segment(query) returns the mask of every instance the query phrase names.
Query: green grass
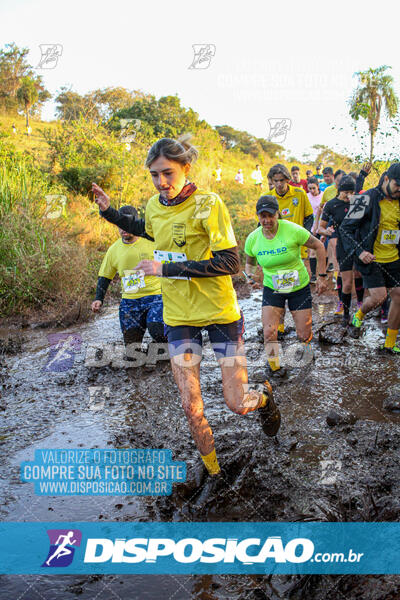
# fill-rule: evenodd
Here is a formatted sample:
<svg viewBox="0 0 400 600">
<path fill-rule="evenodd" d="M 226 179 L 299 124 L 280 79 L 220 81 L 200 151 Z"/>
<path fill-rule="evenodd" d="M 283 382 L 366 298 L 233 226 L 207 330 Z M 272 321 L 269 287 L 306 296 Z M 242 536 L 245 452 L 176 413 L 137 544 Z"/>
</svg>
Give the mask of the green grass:
<svg viewBox="0 0 400 600">
<path fill-rule="evenodd" d="M 0 137 L 13 144 L 17 150 L 35 158 L 39 162 L 42 167 L 47 168 L 49 159 L 48 150 L 48 146 L 43 135 L 43 129 L 49 129 L 56 132 L 60 126 L 60 122 L 55 121 L 47 122 L 32 118 L 30 120 L 30 124 L 32 129 L 32 133 L 29 137 L 26 133 L 25 122 L 25 117 L 18 115 L 14 116 L 3 113 L 0 113 Z M 15 136 L 12 131 L 12 124 L 16 125 L 17 133 Z"/>
</svg>

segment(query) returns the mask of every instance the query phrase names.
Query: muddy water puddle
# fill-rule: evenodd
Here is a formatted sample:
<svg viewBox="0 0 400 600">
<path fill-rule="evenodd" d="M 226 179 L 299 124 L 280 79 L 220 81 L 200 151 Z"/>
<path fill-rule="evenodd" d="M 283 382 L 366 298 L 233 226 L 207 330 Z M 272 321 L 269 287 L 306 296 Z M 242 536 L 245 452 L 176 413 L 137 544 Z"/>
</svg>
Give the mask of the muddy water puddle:
<svg viewBox="0 0 400 600">
<path fill-rule="evenodd" d="M 333 321 L 334 298 L 328 295 L 313 300 L 313 359 L 301 355 L 289 312 L 285 317 L 289 333 L 281 343 L 282 363 L 291 367 L 287 381 L 273 387 L 282 413 L 282 426 L 276 441 L 262 436 L 256 414 L 241 418 L 229 411 L 223 400 L 219 368 L 205 337 L 201 380 L 206 413 L 214 433 L 219 461 L 227 470 L 227 485 L 202 509 L 191 506 L 201 472 L 197 452 L 191 439 L 167 360 L 159 360 L 153 365 L 129 369 L 120 367 L 114 356 L 123 356 L 117 306 L 107 309 L 91 322 L 64 330 L 23 330 L 21 352 L 1 356 L 1 482 L 1 519 L 17 521 L 99 521 L 194 521 L 387 520 L 398 520 L 400 416 L 383 408 L 384 398 L 399 386 L 399 367 L 394 358 L 382 358 L 374 351 L 384 337 L 382 325 L 374 318 L 367 321 L 365 334 L 357 341 L 345 336 L 340 344 L 319 344 L 317 331 L 324 322 Z M 368 578 L 319 577 L 306 580 L 294 577 L 200 576 L 65 576 L 49 578 L 34 576 L 0 576 L 0 598 L 16 598 L 31 586 L 25 600 L 68 598 L 197 598 L 206 600 L 224 598 L 338 598 L 347 585 L 346 597 L 386 598 L 399 581 L 389 577 L 375 578 L 368 589 Z M 171 497 L 58 497 L 34 496 L 32 484 L 19 482 L 19 462 L 33 459 L 35 448 L 171 448 L 174 460 L 187 461 L 188 482 L 175 486 Z M 239 301 L 246 319 L 246 342 L 250 378 L 266 364 L 259 332 L 261 324 L 261 291 Z M 333 410 L 353 417 L 328 426 L 327 416 Z M 333 323 L 333 329 L 339 331 L 340 323 Z"/>
</svg>

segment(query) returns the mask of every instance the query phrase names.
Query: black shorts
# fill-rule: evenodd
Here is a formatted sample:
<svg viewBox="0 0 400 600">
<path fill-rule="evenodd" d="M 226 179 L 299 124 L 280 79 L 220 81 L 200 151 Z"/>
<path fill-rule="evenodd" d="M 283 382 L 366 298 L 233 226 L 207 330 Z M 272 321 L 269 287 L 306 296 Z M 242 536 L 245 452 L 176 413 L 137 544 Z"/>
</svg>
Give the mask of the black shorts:
<svg viewBox="0 0 400 600">
<path fill-rule="evenodd" d="M 286 300 L 288 301 L 289 310 L 293 311 L 307 309 L 312 309 L 312 300 L 310 286 L 308 283 L 306 286 L 294 292 L 284 293 L 276 292 L 271 288 L 264 286 L 263 293 L 262 306 L 273 306 L 281 308 L 284 308 Z"/>
<path fill-rule="evenodd" d="M 171 326 L 165 325 L 164 330 L 168 340 L 170 357 L 188 353 L 193 354 L 202 355 L 202 329 L 206 329 L 208 333 L 210 342 L 212 346 L 217 359 L 228 357 L 237 356 L 238 346 L 242 342 L 244 331 L 244 317 L 241 310 L 241 319 L 227 324 L 212 324 L 202 327 L 186 325 L 176 326 Z"/>
<path fill-rule="evenodd" d="M 380 287 L 385 287 L 389 289 L 393 288 L 400 287 L 400 259 L 395 261 L 387 263 L 382 263 L 374 262 L 369 265 L 370 267 L 368 274 L 363 276 L 363 282 L 364 288 L 370 289 Z"/>
<path fill-rule="evenodd" d="M 338 239 L 336 249 L 336 256 L 339 266 L 341 272 L 345 271 L 349 271 L 353 270 L 354 260 L 354 256 L 345 251 L 341 243 L 340 237 Z"/>
</svg>

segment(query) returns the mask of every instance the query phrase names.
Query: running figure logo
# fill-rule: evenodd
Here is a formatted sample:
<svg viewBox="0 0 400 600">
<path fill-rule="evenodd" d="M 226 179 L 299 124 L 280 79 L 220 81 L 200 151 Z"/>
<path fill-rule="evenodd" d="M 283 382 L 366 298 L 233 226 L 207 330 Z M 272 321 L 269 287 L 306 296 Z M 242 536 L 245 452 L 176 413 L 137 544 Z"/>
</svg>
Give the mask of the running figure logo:
<svg viewBox="0 0 400 600">
<path fill-rule="evenodd" d="M 49 551 L 46 560 L 41 566 L 44 567 L 65 567 L 71 564 L 74 556 L 75 548 L 80 546 L 82 538 L 82 532 L 79 530 L 56 529 L 52 530 L 46 530 L 49 537 L 50 545 Z"/>
<path fill-rule="evenodd" d="M 280 143 L 284 142 L 286 138 L 288 132 L 291 128 L 291 119 L 285 118 L 272 118 L 268 119 L 269 127 L 269 133 L 267 139 L 269 142 Z"/>
<path fill-rule="evenodd" d="M 58 58 L 62 55 L 63 47 L 61 44 L 40 44 L 39 46 L 41 53 L 41 57 L 37 68 L 44 69 L 52 69 L 56 67 L 58 62 Z"/>
<path fill-rule="evenodd" d="M 75 353 L 80 351 L 82 341 L 79 335 L 76 334 L 61 333 L 57 334 L 49 334 L 48 339 L 51 345 L 47 362 L 42 371 L 60 372 L 67 371 L 74 365 Z"/>
<path fill-rule="evenodd" d="M 194 53 L 192 64 L 187 68 L 192 69 L 207 69 L 210 65 L 212 57 L 215 55 L 216 50 L 216 46 L 213 44 L 193 44 L 192 46 Z"/>
<path fill-rule="evenodd" d="M 368 207 L 370 203 L 370 196 L 362 194 L 357 194 L 350 197 L 350 206 L 348 211 L 346 215 L 345 214 L 345 219 L 356 219 L 358 220 L 363 218 Z"/>
</svg>

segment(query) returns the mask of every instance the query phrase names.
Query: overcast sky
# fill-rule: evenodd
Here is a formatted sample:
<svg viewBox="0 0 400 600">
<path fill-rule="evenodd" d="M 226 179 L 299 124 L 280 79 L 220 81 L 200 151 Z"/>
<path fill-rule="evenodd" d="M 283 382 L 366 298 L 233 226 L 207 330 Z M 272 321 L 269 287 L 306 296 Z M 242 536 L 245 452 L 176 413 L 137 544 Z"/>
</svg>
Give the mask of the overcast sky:
<svg viewBox="0 0 400 600">
<path fill-rule="evenodd" d="M 54 94 L 63 85 L 72 85 L 74 90 L 82 94 L 93 89 L 114 86 L 138 89 L 160 96 L 178 93 L 184 106 L 190 106 L 212 125 L 227 124 L 260 137 L 269 137 L 269 119 L 287 119 L 292 123 L 283 145 L 299 158 L 314 144 L 324 144 L 337 150 L 363 150 L 358 140 L 353 137 L 347 102 L 356 84 L 355 72 L 386 64 L 392 67 L 396 92 L 400 95 L 400 58 L 392 5 L 387 2 L 351 2 L 339 0 L 330 5 L 314 1 L 269 3 L 260 1 L 204 0 L 200 2 L 178 0 L 145 2 L 76 0 L 53 2 L 46 0 L 2 0 L 0 8 L 0 29 L 2 44 L 12 42 L 30 49 L 29 60 L 36 68 L 41 56 L 39 44 L 62 44 L 62 53 L 55 68 L 38 70 L 50 92 Z M 188 69 L 194 59 L 193 44 L 213 44 L 216 52 L 206 69 Z M 54 117 L 54 103 L 48 102 L 42 116 L 47 119 Z"/>
</svg>

